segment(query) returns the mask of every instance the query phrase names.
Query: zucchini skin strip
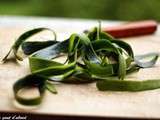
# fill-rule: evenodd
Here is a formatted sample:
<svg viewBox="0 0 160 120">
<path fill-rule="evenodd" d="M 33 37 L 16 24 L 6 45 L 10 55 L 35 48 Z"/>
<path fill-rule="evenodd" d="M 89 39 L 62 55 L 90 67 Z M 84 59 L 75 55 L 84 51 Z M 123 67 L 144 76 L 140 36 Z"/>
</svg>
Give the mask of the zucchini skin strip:
<svg viewBox="0 0 160 120">
<path fill-rule="evenodd" d="M 42 77 L 34 75 L 27 75 L 29 76 L 25 76 L 25 77 L 20 79 L 16 82 L 14 83 L 13 88 L 15 99 L 20 103 L 24 105 L 28 105 L 30 106 L 35 105 L 39 105 L 42 101 L 43 95 L 44 97 L 45 89 L 45 81 L 46 79 Z M 36 87 L 38 90 L 40 95 L 37 97 L 26 99 L 28 98 L 24 98 L 19 95 L 18 94 L 19 91 L 27 87 Z"/>
<path fill-rule="evenodd" d="M 24 52 L 30 54 L 31 54 L 31 51 L 28 52 L 30 53 L 26 52 L 25 51 L 25 47 L 23 45 L 27 39 L 31 37 L 36 34 L 45 30 L 51 31 L 53 33 L 55 41 L 56 39 L 56 33 L 52 30 L 48 28 L 35 28 L 37 29 L 33 29 L 26 32 L 21 35 L 15 42 L 7 54 L 2 60 L 4 63 L 6 61 L 8 57 L 12 50 L 16 59 L 22 61 L 23 59 L 19 54 L 18 56 L 18 51 L 20 46 L 22 45 L 23 47 Z M 47 46 L 46 43 L 45 46 Z"/>
<path fill-rule="evenodd" d="M 129 91 L 133 92 L 140 91 L 151 90 L 155 89 L 160 88 L 160 80 L 145 80 L 141 81 L 125 80 L 121 81 L 123 80 L 99 80 L 96 84 L 96 85 L 98 89 L 98 90 L 103 91 Z"/>
<path fill-rule="evenodd" d="M 36 42 L 38 41 L 30 42 L 26 42 L 22 43 L 22 49 L 25 55 L 30 55 L 35 52 L 42 49 L 52 45 L 58 43 L 58 41 L 48 40 L 48 41 L 39 42 L 41 41 Z"/>
<path fill-rule="evenodd" d="M 142 56 L 137 56 L 135 57 L 135 61 L 138 66 L 142 68 L 147 68 L 151 67 L 155 64 L 159 57 L 159 54 L 157 53 L 147 53 L 149 54 L 140 55 Z M 146 62 L 142 62 L 139 60 L 144 59 L 148 57 L 152 57 L 152 59 Z"/>
<path fill-rule="evenodd" d="M 19 48 L 22 47 L 24 54 L 28 56 L 31 73 L 28 75 L 20 79 L 13 85 L 13 89 L 15 98 L 20 104 L 27 105 L 38 105 L 42 102 L 44 95 L 46 89 L 55 94 L 57 93 L 53 82 L 74 83 L 76 84 L 83 83 L 97 82 L 96 84 L 97 88 L 101 91 L 139 91 L 150 90 L 160 88 L 160 80 L 131 81 L 124 79 L 126 75 L 137 71 L 142 68 L 152 67 L 156 62 L 159 56 L 157 53 L 147 54 L 139 56 L 135 56 L 131 47 L 128 43 L 115 39 L 111 36 L 101 31 L 100 28 L 95 28 L 91 31 L 85 33 L 79 34 L 73 34 L 67 39 L 61 42 L 56 41 L 56 35 L 54 31 L 50 29 L 46 28 L 37 28 L 26 32 L 19 37 L 10 50 L 8 54 L 4 57 L 3 61 L 7 60 L 12 50 L 16 59 L 21 61 L 23 59 L 18 53 Z M 41 41 L 35 41 L 27 42 L 26 40 L 36 34 L 44 30 L 52 31 L 55 37 L 55 40 Z M 24 98 L 18 94 L 22 89 L 27 87 L 36 87 L 40 94 L 38 97 L 28 99 Z M 55 61 L 55 58 L 60 58 L 62 54 L 67 56 L 66 62 L 62 63 Z M 143 62 L 143 59 L 149 58 L 153 58 L 146 61 L 148 62 Z"/>
</svg>

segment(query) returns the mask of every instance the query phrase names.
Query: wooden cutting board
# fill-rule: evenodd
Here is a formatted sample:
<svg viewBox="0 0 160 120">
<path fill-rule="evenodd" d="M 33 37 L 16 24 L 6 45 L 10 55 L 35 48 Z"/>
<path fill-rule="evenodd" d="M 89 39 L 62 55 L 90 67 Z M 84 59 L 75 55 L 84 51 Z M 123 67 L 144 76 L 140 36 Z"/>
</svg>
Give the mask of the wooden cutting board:
<svg viewBox="0 0 160 120">
<path fill-rule="evenodd" d="M 36 113 L 41 114 L 41 113 L 46 114 L 54 114 L 77 115 L 98 116 L 109 117 L 107 116 L 123 117 L 131 117 L 154 118 L 160 118 L 160 89 L 153 90 L 142 92 L 110 92 L 112 91 L 104 92 L 98 91 L 95 85 L 95 83 L 82 85 L 67 84 L 60 84 L 56 86 L 58 91 L 57 96 L 47 91 L 45 95 L 44 99 L 41 105 L 35 108 L 23 108 L 22 106 L 18 106 L 14 100 L 12 88 L 14 82 L 18 79 L 29 73 L 28 61 L 26 60 L 17 64 L 10 62 L 6 64 L 0 64 L 0 111 L 15 111 Z M 160 52 L 160 34 L 157 32 L 156 34 L 147 36 L 124 39 L 133 47 L 135 54 L 142 54 L 150 52 Z M 11 25 L 4 25 L 0 26 L 0 60 L 5 55 L 16 38 L 22 33 L 29 29 L 29 27 L 26 27 L 25 24 L 21 25 L 15 25 L 9 24 Z M 132 76 L 130 76 L 139 79 L 160 78 L 160 62 L 158 61 L 155 67 L 141 70 L 137 73 Z M 62 35 L 68 30 L 60 24 L 59 28 L 63 28 L 63 31 L 57 31 Z M 69 25 L 73 22 L 65 21 L 64 19 L 63 23 L 67 22 Z M 76 29 L 76 22 L 72 30 Z M 47 26 L 50 27 L 54 29 L 54 26 Z M 56 26 L 58 30 L 58 25 Z"/>
</svg>

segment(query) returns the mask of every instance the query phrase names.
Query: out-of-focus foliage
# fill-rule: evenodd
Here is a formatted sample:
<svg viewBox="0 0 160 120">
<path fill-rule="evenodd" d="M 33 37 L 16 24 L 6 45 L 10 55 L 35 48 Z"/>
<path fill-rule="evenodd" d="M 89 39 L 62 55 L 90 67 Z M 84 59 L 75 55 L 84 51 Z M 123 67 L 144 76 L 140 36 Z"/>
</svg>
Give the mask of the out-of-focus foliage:
<svg viewBox="0 0 160 120">
<path fill-rule="evenodd" d="M 159 15 L 160 7 L 160 0 L 0 0 L 0 15 L 21 15 L 42 16 L 47 16 L 62 17 L 83 18 L 107 19 L 116 20 L 131 20 L 150 19 L 154 19 L 160 21 L 160 13 Z"/>
</svg>

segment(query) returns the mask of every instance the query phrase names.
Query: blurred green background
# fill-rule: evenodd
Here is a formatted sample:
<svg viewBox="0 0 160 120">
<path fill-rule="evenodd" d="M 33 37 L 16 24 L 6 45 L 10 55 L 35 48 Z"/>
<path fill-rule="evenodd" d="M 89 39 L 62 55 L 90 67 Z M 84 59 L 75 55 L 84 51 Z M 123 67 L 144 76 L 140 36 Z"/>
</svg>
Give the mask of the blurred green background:
<svg viewBox="0 0 160 120">
<path fill-rule="evenodd" d="M 159 14 L 160 8 L 160 0 L 0 0 L 0 15 L 13 15 L 34 16 L 41 16 L 60 17 L 81 18 L 97 19 L 114 20 L 137 20 L 150 19 L 154 19 L 158 21 L 160 21 L 160 12 Z"/>
</svg>

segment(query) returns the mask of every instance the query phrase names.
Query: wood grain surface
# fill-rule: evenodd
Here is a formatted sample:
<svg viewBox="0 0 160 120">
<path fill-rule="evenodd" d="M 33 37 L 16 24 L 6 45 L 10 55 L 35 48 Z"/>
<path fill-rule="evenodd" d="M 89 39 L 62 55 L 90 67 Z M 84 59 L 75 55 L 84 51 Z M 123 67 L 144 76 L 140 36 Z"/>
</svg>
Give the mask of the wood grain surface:
<svg viewBox="0 0 160 120">
<path fill-rule="evenodd" d="M 110 116 L 121 117 L 129 117 L 152 118 L 160 118 L 160 89 L 153 90 L 142 92 L 110 92 L 112 91 L 104 92 L 98 91 L 95 85 L 95 83 L 82 85 L 67 84 L 60 84 L 56 85 L 58 92 L 57 96 L 47 91 L 44 98 L 43 102 L 40 106 L 33 108 L 24 108 L 23 106 L 17 105 L 14 100 L 12 88 L 13 83 L 18 79 L 23 76 L 29 73 L 28 62 L 26 58 L 24 61 L 16 64 L 12 62 L 5 64 L 0 64 L 0 111 L 10 111 L 14 112 L 17 111 L 29 113 L 48 114 L 52 115 L 53 114 L 73 115 L 100 116 L 106 117 Z M 137 37 L 133 38 L 123 39 L 131 45 L 136 54 L 142 54 L 150 52 L 160 52 L 160 34 L 157 32 L 156 34 L 148 36 Z M 3 58 L 16 38 L 22 33 L 30 29 L 23 24 L 19 25 L 14 25 L 10 24 L 5 26 L 4 23 L 0 28 L 0 59 Z M 139 80 L 154 78 L 160 78 L 160 62 L 158 61 L 155 67 L 147 69 L 143 69 L 139 71 L 139 72 L 135 74 L 130 76 L 131 78 L 135 78 Z M 71 33 L 75 29 L 80 31 L 81 29 L 76 28 L 76 24 L 69 30 L 65 32 L 65 27 L 63 28 L 63 24 L 59 24 L 59 27 L 57 24 L 56 28 L 59 34 L 63 39 L 66 32 Z M 63 23 L 68 22 L 68 24 L 73 24 L 70 22 L 64 20 Z M 46 35 L 45 35 L 45 38 L 51 37 Z M 48 27 L 55 28 L 52 26 L 46 26 Z M 77 26 L 80 26 L 81 21 Z M 44 36 L 40 36 L 42 39 Z M 85 21 L 81 24 L 83 25 Z M 43 34 L 48 34 L 47 32 Z M 106 22 L 108 24 L 110 23 Z"/>
</svg>

